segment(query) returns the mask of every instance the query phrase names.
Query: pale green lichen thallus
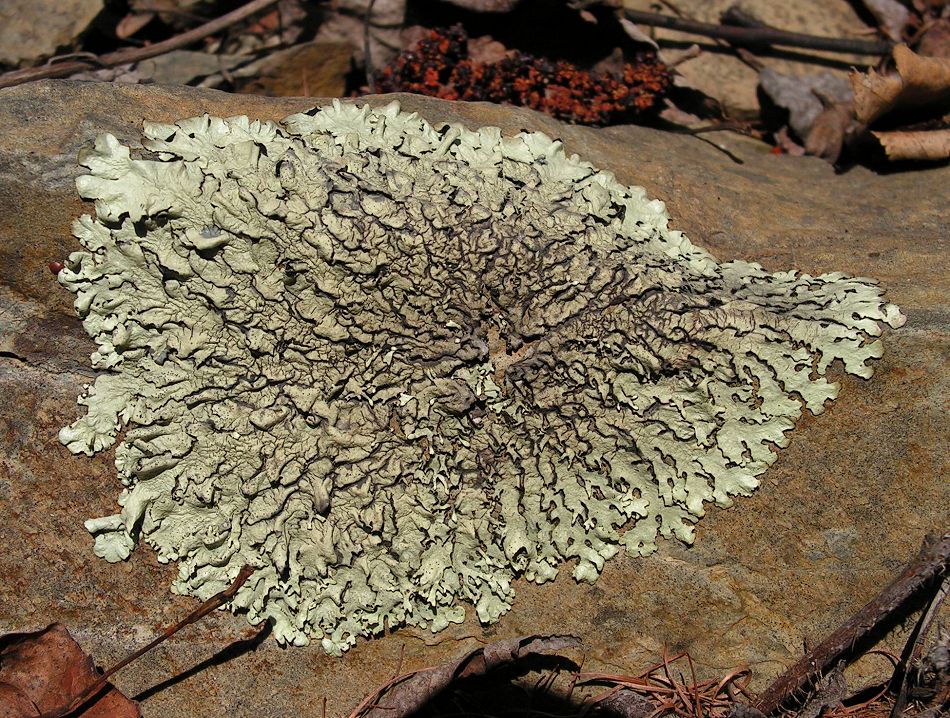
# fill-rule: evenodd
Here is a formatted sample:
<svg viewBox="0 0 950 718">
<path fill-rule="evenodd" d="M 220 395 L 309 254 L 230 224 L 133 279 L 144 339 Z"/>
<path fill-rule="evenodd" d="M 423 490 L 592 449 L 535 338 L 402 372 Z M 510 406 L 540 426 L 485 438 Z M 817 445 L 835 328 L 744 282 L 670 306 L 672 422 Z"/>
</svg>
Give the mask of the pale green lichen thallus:
<svg viewBox="0 0 950 718">
<path fill-rule="evenodd" d="M 80 217 L 73 230 L 87 251 L 73 253 L 60 276 L 98 349 L 91 358 L 100 375 L 79 400 L 88 411 L 59 437 L 75 453 L 105 450 L 127 426 L 116 454 L 122 512 L 86 522 L 99 557 L 124 560 L 140 540 L 153 546 L 161 560 L 179 562 L 175 591 L 204 599 L 225 587 L 245 563 L 260 567 L 232 602 L 255 622 L 271 620 L 278 640 L 300 645 L 315 639 L 335 655 L 387 625 L 421 625 L 436 631 L 462 619 L 468 602 L 483 622 L 494 621 L 511 607 L 515 577 L 548 582 L 566 562 L 577 580 L 592 581 L 621 546 L 636 556 L 654 552 L 658 535 L 689 542 L 707 501 L 723 506 L 753 490 L 805 406 L 817 414 L 838 389 L 822 376 L 835 359 L 853 374 L 869 378 L 883 323 L 898 327 L 904 319 L 870 279 L 770 271 L 745 261 L 720 262 L 669 227 L 664 205 L 562 150 L 561 144 L 535 132 L 503 138 L 497 128 L 434 127 L 394 104 L 378 109 L 337 103 L 275 124 L 204 116 L 168 125 L 146 124 L 142 159 L 107 134 L 81 156 L 80 194 L 95 201 L 96 217 Z"/>
</svg>

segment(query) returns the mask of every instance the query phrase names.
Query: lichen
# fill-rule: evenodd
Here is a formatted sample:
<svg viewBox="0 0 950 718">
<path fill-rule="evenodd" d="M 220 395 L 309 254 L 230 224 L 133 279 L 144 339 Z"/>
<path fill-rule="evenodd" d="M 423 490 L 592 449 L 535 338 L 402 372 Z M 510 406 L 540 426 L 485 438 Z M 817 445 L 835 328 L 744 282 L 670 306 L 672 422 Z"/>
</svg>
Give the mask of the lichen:
<svg viewBox="0 0 950 718">
<path fill-rule="evenodd" d="M 107 448 L 128 427 L 116 451 L 122 513 L 87 522 L 99 557 L 121 561 L 141 539 L 180 568 L 174 591 L 204 598 L 224 588 L 245 563 L 258 569 L 232 602 L 255 623 L 270 619 L 278 640 L 299 645 L 315 638 L 330 654 L 346 650 L 358 638 L 402 623 L 440 629 L 463 618 L 462 602 L 473 603 L 480 621 L 492 622 L 510 608 L 515 577 L 548 582 L 569 561 L 577 580 L 593 581 L 620 546 L 636 556 L 654 552 L 658 535 L 689 541 L 707 502 L 723 506 L 753 490 L 804 407 L 818 414 L 839 388 L 823 376 L 835 359 L 857 376 L 870 377 L 869 360 L 880 356 L 882 323 L 897 327 L 904 319 L 869 279 L 768 271 L 744 260 L 720 263 L 670 227 L 663 203 L 580 160 L 541 133 L 503 137 L 497 128 L 433 127 L 394 104 L 375 110 L 336 103 L 274 124 L 204 116 L 170 124 L 146 124 L 142 159 L 107 134 L 81 157 L 80 194 L 95 201 L 96 217 L 82 216 L 73 229 L 87 251 L 74 253 L 60 275 L 98 348 L 91 360 L 102 372 L 80 399 L 88 413 L 60 434 L 70 451 L 91 454 Z"/>
</svg>

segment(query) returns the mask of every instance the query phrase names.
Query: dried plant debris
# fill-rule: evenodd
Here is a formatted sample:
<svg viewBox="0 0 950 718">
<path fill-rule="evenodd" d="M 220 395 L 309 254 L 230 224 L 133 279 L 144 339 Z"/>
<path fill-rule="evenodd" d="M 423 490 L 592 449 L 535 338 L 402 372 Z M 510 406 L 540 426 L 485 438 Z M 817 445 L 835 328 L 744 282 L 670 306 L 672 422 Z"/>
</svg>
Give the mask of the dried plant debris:
<svg viewBox="0 0 950 718">
<path fill-rule="evenodd" d="M 381 71 L 377 81 L 379 92 L 407 92 L 434 96 L 450 100 L 485 101 L 529 107 L 566 121 L 584 124 L 602 125 L 625 120 L 653 109 L 671 84 L 671 76 L 667 68 L 652 54 L 643 54 L 633 63 L 624 64 L 616 77 L 606 73 L 591 72 L 565 61 L 554 62 L 516 51 L 509 52 L 495 62 L 480 62 L 476 49 L 486 44 L 483 38 L 470 42 L 462 26 L 457 25 L 451 28 L 427 30 L 412 49 L 402 53 Z"/>
<path fill-rule="evenodd" d="M 349 718 L 402 718 L 415 715 L 431 701 L 455 682 L 461 679 L 484 675 L 500 667 L 521 661 L 540 654 L 556 654 L 560 651 L 578 648 L 581 644 L 577 637 L 564 635 L 529 635 L 500 640 L 466 653 L 462 657 L 398 676 L 367 697 L 351 713 Z"/>
<path fill-rule="evenodd" d="M 689 542 L 708 501 L 723 507 L 754 489 L 804 407 L 818 414 L 839 389 L 823 375 L 836 358 L 854 375 L 870 377 L 868 361 L 880 356 L 882 324 L 901 326 L 904 317 L 869 279 L 773 272 L 743 260 L 721 263 L 671 228 L 663 203 L 564 152 L 560 143 L 536 132 L 503 138 L 497 128 L 434 127 L 394 103 L 377 110 L 338 103 L 275 123 L 205 117 L 145 126 L 146 156 L 138 160 L 110 134 L 81 156 L 80 194 L 95 201 L 97 217 L 82 216 L 73 229 L 87 251 L 73 253 L 59 275 L 98 348 L 91 360 L 102 373 L 79 400 L 89 411 L 59 436 L 73 452 L 91 454 L 110 447 L 123 425 L 129 427 L 116 451 L 122 513 L 88 521 L 99 557 L 122 561 L 142 539 L 180 567 L 174 591 L 206 598 L 226 586 L 246 563 L 258 569 L 231 602 L 255 623 L 272 620 L 277 640 L 300 645 L 315 639 L 336 655 L 362 637 L 403 623 L 439 630 L 464 618 L 463 601 L 472 602 L 481 621 L 491 623 L 511 607 L 514 577 L 545 583 L 569 560 L 576 580 L 593 581 L 619 548 L 644 556 L 654 552 L 658 535 Z"/>
<path fill-rule="evenodd" d="M 63 625 L 56 623 L 34 633 L 10 634 L 0 636 L 0 714 L 6 718 L 39 718 L 45 715 L 61 715 L 64 702 L 97 682 L 99 674 L 91 657 L 87 655 Z M 76 718 L 139 718 L 141 714 L 136 703 L 108 683 L 102 691 L 94 696 L 78 711 L 70 714 Z"/>
<path fill-rule="evenodd" d="M 897 72 L 883 75 L 871 70 L 866 73 L 852 72 L 850 79 L 854 90 L 856 119 L 862 124 L 869 125 L 904 111 L 912 110 L 921 118 L 932 117 L 925 128 L 912 126 L 886 131 L 875 131 L 871 133 L 884 149 L 889 160 L 919 160 L 932 161 L 950 159 L 950 59 L 946 57 L 926 57 L 915 53 L 904 45 L 898 45 L 892 50 Z"/>
<path fill-rule="evenodd" d="M 950 58 L 926 57 L 916 54 L 905 45 L 898 45 L 892 50 L 897 72 L 883 75 L 871 70 L 866 73 L 852 72 L 850 77 L 855 99 L 855 110 L 858 121 L 869 125 L 879 118 L 897 109 L 922 108 L 934 110 L 950 108 Z"/>
<path fill-rule="evenodd" d="M 826 104 L 849 103 L 854 99 L 848 80 L 829 72 L 800 76 L 784 75 L 770 68 L 764 68 L 759 76 L 759 82 L 762 89 L 775 104 L 789 112 L 789 126 L 801 140 L 805 140 L 825 108 Z"/>
</svg>

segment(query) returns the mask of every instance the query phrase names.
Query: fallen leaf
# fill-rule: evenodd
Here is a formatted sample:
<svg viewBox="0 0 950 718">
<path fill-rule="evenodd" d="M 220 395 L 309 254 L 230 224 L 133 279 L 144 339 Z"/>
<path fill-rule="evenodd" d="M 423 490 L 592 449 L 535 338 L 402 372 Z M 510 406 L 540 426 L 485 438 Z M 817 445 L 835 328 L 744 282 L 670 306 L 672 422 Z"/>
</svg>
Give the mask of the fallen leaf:
<svg viewBox="0 0 950 718">
<path fill-rule="evenodd" d="M 835 668 L 822 678 L 818 683 L 813 694 L 797 714 L 797 718 L 816 718 L 827 709 L 832 709 L 840 705 L 847 693 L 847 684 L 843 671 L 839 668 Z"/>
<path fill-rule="evenodd" d="M 451 4 L 470 11 L 490 13 L 498 13 L 507 12 L 513 9 L 519 4 L 521 0 L 445 0 Z"/>
<path fill-rule="evenodd" d="M 660 117 L 667 122 L 684 127 L 695 127 L 703 124 L 703 119 L 692 113 L 683 110 L 676 105 L 673 101 L 668 98 L 664 98 L 664 108 L 660 113 Z"/>
<path fill-rule="evenodd" d="M 850 79 L 855 98 L 856 119 L 861 123 L 867 125 L 896 108 L 906 108 L 926 106 L 936 106 L 950 100 L 950 59 L 938 57 L 921 57 L 904 45 L 897 45 L 893 51 L 897 73 L 883 76 L 872 69 L 867 73 L 852 72 Z"/>
<path fill-rule="evenodd" d="M 476 64 L 488 64 L 500 62 L 510 54 L 505 45 L 487 35 L 470 39 L 468 43 L 469 59 Z"/>
<path fill-rule="evenodd" d="M 864 5 L 876 19 L 881 30 L 891 39 L 897 42 L 903 40 L 904 32 L 911 19 L 911 14 L 907 7 L 896 0 L 863 0 Z"/>
<path fill-rule="evenodd" d="M 32 633 L 8 634 L 0 638 L 0 714 L 6 718 L 30 718 L 50 713 L 65 706 L 71 698 L 78 695 L 96 681 L 99 676 L 92 659 L 82 649 L 62 624 L 55 623 L 40 631 Z M 83 718 L 140 718 L 141 714 L 136 703 L 128 698 L 112 685 L 108 683 L 104 690 L 87 703 L 85 709 L 71 715 Z"/>
<path fill-rule="evenodd" d="M 939 160 L 950 158 L 950 130 L 934 130 L 932 131 L 910 131 L 872 132 L 873 136 L 880 142 L 890 160 Z"/>
<path fill-rule="evenodd" d="M 787 126 L 783 126 L 772 135 L 777 146 L 787 154 L 791 156 L 805 156 L 805 150 L 803 146 L 793 140 L 789 134 Z"/>
<path fill-rule="evenodd" d="M 933 21 L 929 28 L 925 30 L 920 39 L 917 46 L 917 50 L 918 54 L 925 56 L 945 58 L 950 58 L 950 20 L 941 18 Z"/>
<path fill-rule="evenodd" d="M 402 43 L 400 37 L 406 14 L 406 0 L 338 0 L 330 4 L 314 40 L 322 42 L 346 42 L 351 46 L 353 59 L 358 67 L 365 67 L 366 32 L 368 27 L 370 62 L 372 68 L 377 69 L 387 64 L 400 50 Z"/>
<path fill-rule="evenodd" d="M 123 40 L 133 36 L 151 22 L 157 15 L 151 12 L 137 13 L 132 12 L 126 15 L 120 20 L 116 26 L 115 33 L 116 37 Z"/>
<path fill-rule="evenodd" d="M 299 44 L 270 54 L 233 71 L 232 77 L 245 80 L 239 83 L 238 92 L 244 94 L 252 94 L 272 96 L 302 96 L 333 97 L 342 96 L 345 90 L 346 75 L 350 70 L 351 52 L 348 44 L 340 42 L 324 42 L 319 41 Z"/>
<path fill-rule="evenodd" d="M 851 103 L 833 103 L 825 108 L 815 121 L 807 135 L 804 146 L 807 154 L 820 157 L 832 163 L 837 161 L 841 153 L 847 132 L 853 123 L 853 109 Z"/>
<path fill-rule="evenodd" d="M 606 696 L 596 701 L 596 706 L 602 711 L 623 718 L 646 718 L 657 713 L 657 706 L 651 701 L 632 690 L 621 686 L 619 689 L 610 691 Z"/>
<path fill-rule="evenodd" d="M 623 17 L 620 17 L 619 22 L 626 35 L 636 42 L 647 44 L 653 47 L 654 49 L 659 50 L 659 46 L 656 41 L 644 32 L 638 25 Z"/>
<path fill-rule="evenodd" d="M 41 716 L 32 700 L 16 687 L 6 683 L 0 683 L 0 710 L 5 718 L 32 718 Z"/>
<path fill-rule="evenodd" d="M 825 108 L 821 98 L 825 98 L 828 103 L 848 103 L 852 97 L 851 89 L 846 79 L 827 72 L 810 75 L 793 76 L 780 73 L 767 67 L 759 74 L 759 82 L 762 89 L 776 105 L 787 110 L 789 114 L 789 126 L 802 141 L 809 136 L 813 126 Z"/>
<path fill-rule="evenodd" d="M 354 710 L 349 718 L 403 718 L 416 712 L 457 679 L 484 674 L 502 665 L 509 664 L 535 654 L 554 652 L 580 646 L 580 640 L 573 636 L 551 635 L 531 635 L 499 641 L 469 652 L 459 659 L 409 673 L 394 679 L 368 697 Z"/>
<path fill-rule="evenodd" d="M 702 51 L 699 45 L 695 43 L 685 48 L 669 48 L 671 47 L 662 48 L 658 53 L 658 57 L 668 68 L 673 69 L 681 63 L 695 58 L 701 55 Z M 681 86 L 678 82 L 676 86 Z"/>
<path fill-rule="evenodd" d="M 214 76 L 220 73 L 229 73 L 251 61 L 251 57 L 239 55 L 217 54 L 187 50 L 175 50 L 140 62 L 136 65 L 135 71 L 141 81 L 148 81 L 166 85 L 186 85 L 193 84 L 202 79 Z"/>
</svg>

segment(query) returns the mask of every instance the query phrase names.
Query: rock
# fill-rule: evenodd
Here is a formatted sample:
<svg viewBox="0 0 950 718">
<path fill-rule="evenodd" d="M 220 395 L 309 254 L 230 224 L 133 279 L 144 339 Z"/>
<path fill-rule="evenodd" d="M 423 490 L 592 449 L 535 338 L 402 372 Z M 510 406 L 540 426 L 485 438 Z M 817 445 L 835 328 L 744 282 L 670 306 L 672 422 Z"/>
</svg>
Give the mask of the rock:
<svg viewBox="0 0 950 718">
<path fill-rule="evenodd" d="M 487 639 L 534 633 L 571 633 L 584 638 L 587 670 L 638 672 L 662 654 L 664 644 L 691 652 L 701 676 L 714 676 L 743 661 L 751 663 L 759 687 L 801 655 L 803 641 L 816 642 L 871 598 L 916 550 L 924 533 L 947 525 L 950 489 L 946 480 L 950 338 L 950 271 L 947 248 L 950 167 L 879 177 L 861 168 L 839 175 L 819 159 L 776 157 L 762 144 L 723 132 L 712 138 L 743 160 L 741 165 L 697 138 L 634 127 L 595 129 L 564 125 L 532 111 L 403 95 L 400 103 L 431 121 L 500 126 L 506 134 L 526 128 L 562 138 L 568 150 L 667 202 L 673 225 L 718 257 L 759 261 L 771 270 L 796 268 L 813 273 L 838 270 L 879 279 L 909 318 L 906 326 L 884 336 L 885 352 L 869 381 L 843 376 L 840 397 L 818 418 L 806 413 L 758 491 L 729 510 L 710 509 L 691 549 L 668 541 L 649 559 L 614 558 L 594 586 L 576 583 L 565 566 L 556 582 L 540 586 L 518 582 L 514 609 L 487 629 L 472 619 L 436 637 L 406 629 L 359 643 L 339 660 L 314 647 L 280 650 L 271 639 L 238 643 L 228 656 L 176 683 L 160 685 L 253 633 L 242 618 L 218 612 L 117 676 L 117 686 L 131 696 L 145 691 L 144 714 L 174 718 L 197 715 L 298 715 L 311 713 L 324 696 L 334 713 L 347 713 L 384 676 L 449 659 Z M 176 568 L 159 564 L 146 546 L 114 566 L 95 558 L 83 520 L 115 512 L 116 479 L 110 455 L 76 458 L 57 442 L 57 431 L 77 417 L 76 396 L 92 376 L 87 357 L 95 349 L 72 312 L 71 295 L 60 287 L 46 266 L 79 247 L 68 229 L 74 217 L 91 210 L 76 196 L 77 152 L 103 130 L 134 144 L 144 119 L 166 123 L 205 112 L 276 120 L 320 101 L 231 95 L 209 90 L 51 81 L 0 91 L 0 395 L 0 492 L 5 550 L 0 553 L 0 632 L 35 629 L 54 619 L 62 620 L 101 664 L 117 659 L 196 606 L 194 601 L 167 593 Z M 392 96 L 366 100 L 381 105 Z"/>
<path fill-rule="evenodd" d="M 58 49 L 68 45 L 88 28 L 90 24 L 105 6 L 103 0 L 5 0 L 0 8 L 0 62 L 15 65 L 25 62 L 30 62 L 54 55 Z"/>
</svg>

